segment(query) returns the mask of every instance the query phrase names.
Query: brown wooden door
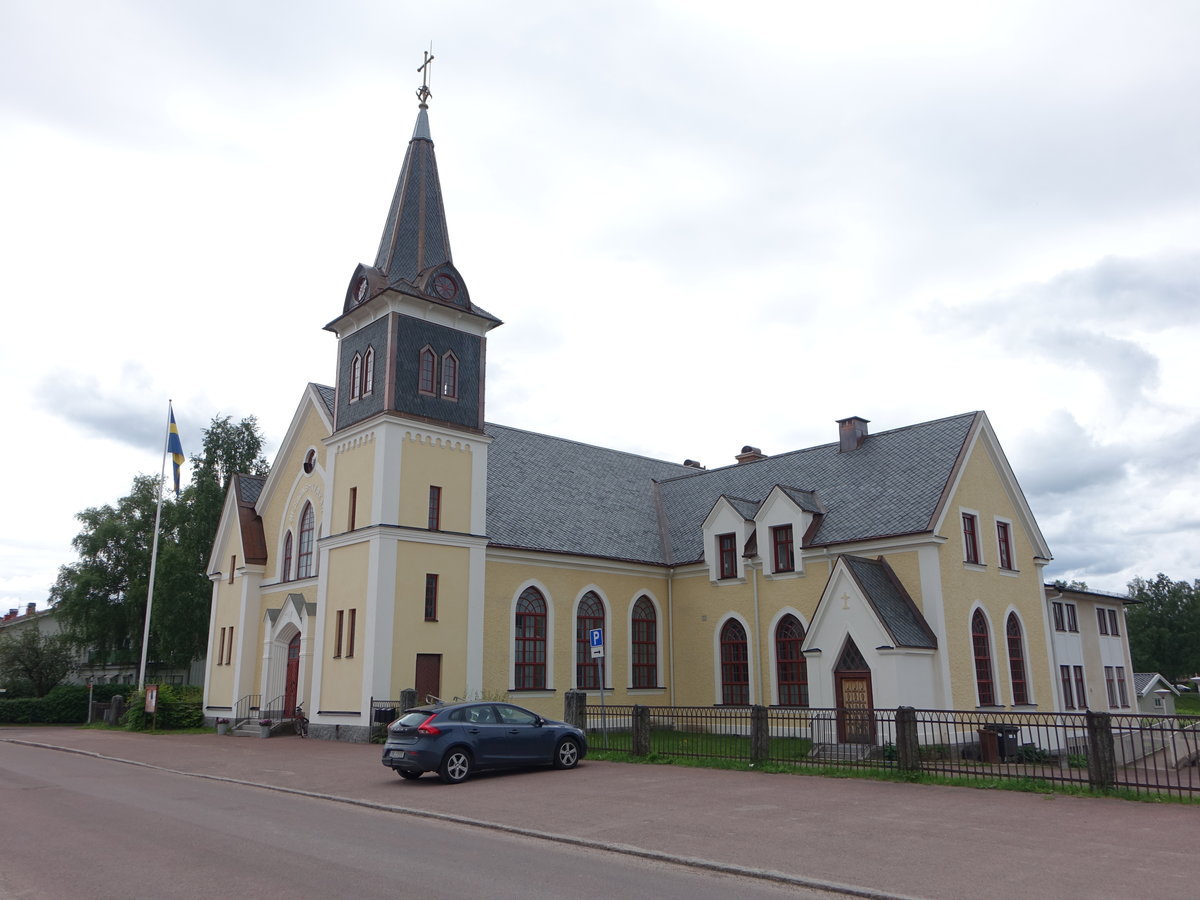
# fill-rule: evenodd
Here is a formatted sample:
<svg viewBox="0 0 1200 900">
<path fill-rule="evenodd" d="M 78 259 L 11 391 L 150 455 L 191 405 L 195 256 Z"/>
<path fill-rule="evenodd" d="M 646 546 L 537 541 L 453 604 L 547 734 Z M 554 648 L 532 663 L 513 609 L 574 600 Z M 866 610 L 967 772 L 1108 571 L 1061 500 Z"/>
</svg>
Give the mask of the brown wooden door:
<svg viewBox="0 0 1200 900">
<path fill-rule="evenodd" d="M 842 743 L 874 743 L 874 719 L 872 707 L 870 672 L 846 672 L 836 674 L 838 705 L 838 740 Z"/>
<path fill-rule="evenodd" d="M 441 691 L 440 682 L 442 655 L 438 654 L 416 654 L 415 685 L 418 704 L 425 704 L 428 697 L 440 698 Z"/>
<path fill-rule="evenodd" d="M 298 685 L 301 636 L 298 632 L 292 639 L 288 646 L 283 715 L 288 718 L 293 714 L 298 702 Z"/>
</svg>

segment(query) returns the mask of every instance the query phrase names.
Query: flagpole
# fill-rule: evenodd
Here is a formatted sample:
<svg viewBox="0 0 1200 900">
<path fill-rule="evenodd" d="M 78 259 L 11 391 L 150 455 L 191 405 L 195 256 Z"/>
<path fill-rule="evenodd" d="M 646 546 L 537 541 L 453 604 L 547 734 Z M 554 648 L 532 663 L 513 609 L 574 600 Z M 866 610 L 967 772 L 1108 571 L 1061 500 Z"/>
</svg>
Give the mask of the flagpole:
<svg viewBox="0 0 1200 900">
<path fill-rule="evenodd" d="M 162 464 L 158 486 L 158 497 L 155 520 L 147 597 L 138 684 L 138 690 L 143 691 L 145 683 L 145 675 L 156 569 L 161 513 L 165 479 L 165 467 L 170 436 L 170 424 L 172 415 L 171 400 L 169 399 L 168 423 L 165 431 Z"/>
</svg>

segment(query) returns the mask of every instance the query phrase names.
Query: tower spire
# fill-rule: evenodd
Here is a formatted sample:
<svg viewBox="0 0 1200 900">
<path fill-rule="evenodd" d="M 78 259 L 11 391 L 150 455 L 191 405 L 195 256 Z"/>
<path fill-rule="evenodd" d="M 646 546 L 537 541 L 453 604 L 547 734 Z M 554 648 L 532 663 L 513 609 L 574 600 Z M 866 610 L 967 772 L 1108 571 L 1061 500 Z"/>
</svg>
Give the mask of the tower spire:
<svg viewBox="0 0 1200 900">
<path fill-rule="evenodd" d="M 419 107 L 416 124 L 405 157 L 384 228 L 374 266 L 386 277 L 389 287 L 401 289 L 408 287 L 424 288 L 424 277 L 431 268 L 453 263 L 436 161 L 428 120 L 429 78 L 434 57 L 430 51 L 425 51 L 422 65 L 416 70 L 422 74 L 422 83 L 417 92 Z"/>
</svg>

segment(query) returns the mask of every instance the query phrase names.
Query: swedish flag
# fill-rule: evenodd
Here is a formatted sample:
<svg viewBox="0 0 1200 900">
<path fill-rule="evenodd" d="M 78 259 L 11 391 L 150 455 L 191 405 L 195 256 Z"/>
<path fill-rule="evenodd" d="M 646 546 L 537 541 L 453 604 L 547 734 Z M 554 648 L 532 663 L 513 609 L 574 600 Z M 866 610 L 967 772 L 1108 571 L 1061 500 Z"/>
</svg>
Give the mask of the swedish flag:
<svg viewBox="0 0 1200 900">
<path fill-rule="evenodd" d="M 183 450 L 172 407 L 169 402 L 169 422 L 167 452 L 171 455 L 173 464 L 174 488 L 177 498 L 180 493 L 180 468 L 185 461 Z"/>
</svg>

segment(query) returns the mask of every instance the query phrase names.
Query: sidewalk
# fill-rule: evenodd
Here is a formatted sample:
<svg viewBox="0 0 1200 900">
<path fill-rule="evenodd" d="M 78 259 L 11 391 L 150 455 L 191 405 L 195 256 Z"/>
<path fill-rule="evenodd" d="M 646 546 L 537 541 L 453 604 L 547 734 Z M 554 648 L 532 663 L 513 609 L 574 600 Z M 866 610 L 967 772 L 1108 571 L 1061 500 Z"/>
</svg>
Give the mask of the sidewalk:
<svg viewBox="0 0 1200 900">
<path fill-rule="evenodd" d="M 1200 880 L 1200 807 L 829 778 L 584 761 L 574 772 L 538 771 L 475 776 L 463 785 L 444 786 L 432 775 L 406 783 L 380 764 L 379 746 L 277 737 L 268 740 L 197 735 L 153 736 L 72 728 L 0 728 L 0 763 L 5 740 L 85 752 L 195 774 L 382 805 L 403 812 L 440 815 L 567 838 L 602 847 L 634 848 L 683 860 L 700 860 L 859 888 L 865 895 L 940 898 L 1044 897 L 1049 898 L 1193 898 Z"/>
</svg>

